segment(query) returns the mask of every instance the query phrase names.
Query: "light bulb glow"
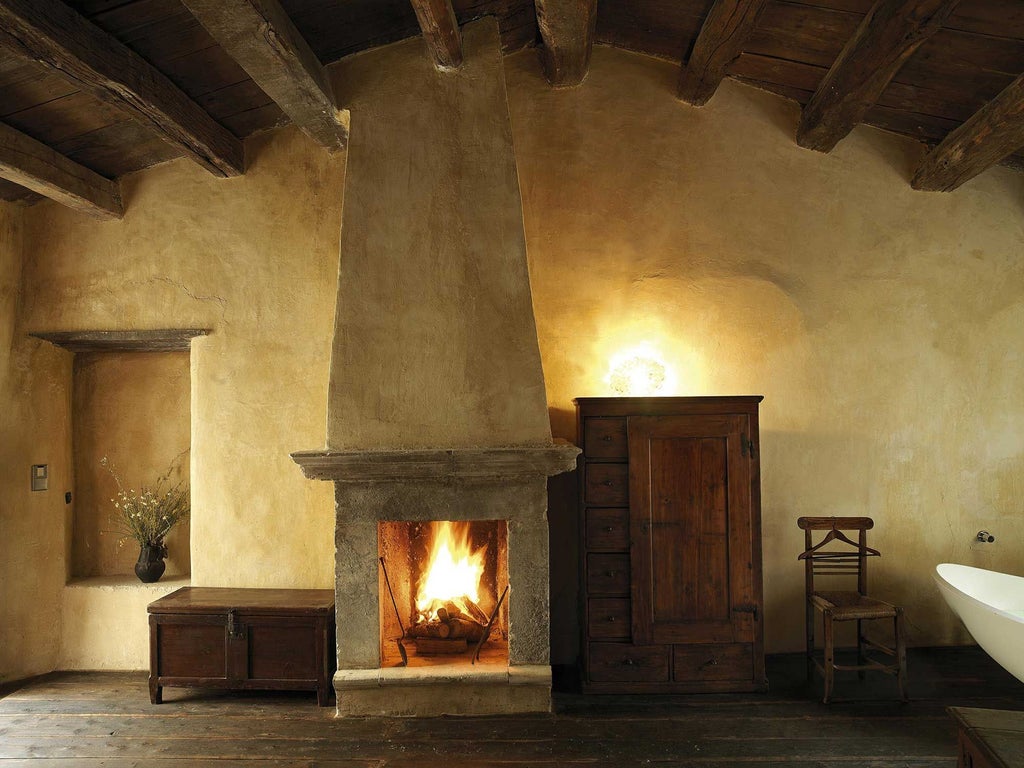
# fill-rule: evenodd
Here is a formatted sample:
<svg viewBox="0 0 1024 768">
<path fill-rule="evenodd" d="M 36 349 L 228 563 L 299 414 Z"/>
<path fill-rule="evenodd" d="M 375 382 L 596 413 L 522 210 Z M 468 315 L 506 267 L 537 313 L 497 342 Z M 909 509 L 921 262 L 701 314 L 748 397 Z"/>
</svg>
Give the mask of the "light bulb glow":
<svg viewBox="0 0 1024 768">
<path fill-rule="evenodd" d="M 671 371 L 655 348 L 650 343 L 644 343 L 618 353 L 611 358 L 609 368 L 605 381 L 614 393 L 621 396 L 651 396 L 672 389 L 674 378 Z"/>
</svg>

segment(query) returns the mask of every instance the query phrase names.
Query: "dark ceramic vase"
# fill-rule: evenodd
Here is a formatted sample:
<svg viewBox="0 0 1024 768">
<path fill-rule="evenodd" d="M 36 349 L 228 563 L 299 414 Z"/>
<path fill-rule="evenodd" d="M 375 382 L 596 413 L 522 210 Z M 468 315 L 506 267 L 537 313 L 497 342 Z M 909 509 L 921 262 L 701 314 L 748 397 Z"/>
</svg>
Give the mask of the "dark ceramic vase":
<svg viewBox="0 0 1024 768">
<path fill-rule="evenodd" d="M 144 583 L 152 583 L 158 581 L 165 571 L 166 566 L 164 559 L 168 553 L 162 542 L 157 544 L 141 545 L 140 554 L 134 568 L 137 577 Z"/>
</svg>

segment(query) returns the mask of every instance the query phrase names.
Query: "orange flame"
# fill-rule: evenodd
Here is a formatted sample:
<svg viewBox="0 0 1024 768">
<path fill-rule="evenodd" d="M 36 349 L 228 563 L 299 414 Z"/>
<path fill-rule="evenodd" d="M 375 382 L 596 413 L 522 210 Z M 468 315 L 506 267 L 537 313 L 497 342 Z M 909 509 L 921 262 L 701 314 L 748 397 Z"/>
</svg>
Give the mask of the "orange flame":
<svg viewBox="0 0 1024 768">
<path fill-rule="evenodd" d="M 416 607 L 422 622 L 437 618 L 436 610 L 447 601 L 457 601 L 464 596 L 475 602 L 479 601 L 479 584 L 484 568 L 485 547 L 473 553 L 469 539 L 470 527 L 468 523 L 436 522 L 429 562 L 416 597 Z"/>
</svg>

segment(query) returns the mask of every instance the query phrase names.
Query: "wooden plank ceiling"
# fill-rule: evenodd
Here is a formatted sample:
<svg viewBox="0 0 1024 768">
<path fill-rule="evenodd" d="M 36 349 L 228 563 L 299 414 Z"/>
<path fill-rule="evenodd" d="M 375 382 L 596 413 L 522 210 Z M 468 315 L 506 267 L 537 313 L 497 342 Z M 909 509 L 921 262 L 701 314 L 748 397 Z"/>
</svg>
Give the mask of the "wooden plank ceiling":
<svg viewBox="0 0 1024 768">
<path fill-rule="evenodd" d="M 35 200 L 40 193 L 101 216 L 120 216 L 120 200 L 107 181 L 184 154 L 220 176 L 244 172 L 240 139 L 293 120 L 330 151 L 344 145 L 348 128 L 325 85 L 324 66 L 359 51 L 424 33 L 438 67 L 455 67 L 462 59 L 457 24 L 487 15 L 497 16 L 505 52 L 541 45 L 545 70 L 554 86 L 574 86 L 586 75 L 590 46 L 597 41 L 681 63 L 679 97 L 695 105 L 710 100 L 721 78 L 729 76 L 796 100 L 806 108 L 796 138 L 804 146 L 827 152 L 860 122 L 916 138 L 937 148 L 913 177 L 915 188 L 952 189 L 996 162 L 1024 165 L 1018 153 L 1024 141 L 1024 2 L 1013 0 L 469 0 L 0 0 L 0 198 Z"/>
</svg>

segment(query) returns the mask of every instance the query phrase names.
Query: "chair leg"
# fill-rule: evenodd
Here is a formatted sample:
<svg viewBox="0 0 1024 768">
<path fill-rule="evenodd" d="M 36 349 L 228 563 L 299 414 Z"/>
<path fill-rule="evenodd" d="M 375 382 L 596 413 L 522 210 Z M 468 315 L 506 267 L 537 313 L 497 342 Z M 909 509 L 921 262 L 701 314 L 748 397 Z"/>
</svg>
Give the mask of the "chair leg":
<svg viewBox="0 0 1024 768">
<path fill-rule="evenodd" d="M 805 655 L 807 680 L 810 682 L 813 678 L 814 672 L 814 662 L 813 662 L 815 646 L 815 609 L 809 600 L 805 604 L 806 610 L 806 644 Z"/>
<path fill-rule="evenodd" d="M 894 620 L 894 624 L 896 652 L 898 667 L 897 681 L 901 700 L 904 702 L 908 701 L 907 682 L 905 633 L 904 616 L 903 609 L 898 606 Z"/>
<path fill-rule="evenodd" d="M 863 667 L 866 662 L 864 651 L 863 627 L 862 620 L 856 620 L 857 646 L 857 662 L 858 666 Z M 858 678 L 863 681 L 866 677 L 864 669 L 858 669 Z"/>
<path fill-rule="evenodd" d="M 824 692 L 823 703 L 828 704 L 831 696 L 834 676 L 834 637 L 832 615 L 831 611 L 823 611 L 823 618 L 824 671 Z"/>
</svg>

